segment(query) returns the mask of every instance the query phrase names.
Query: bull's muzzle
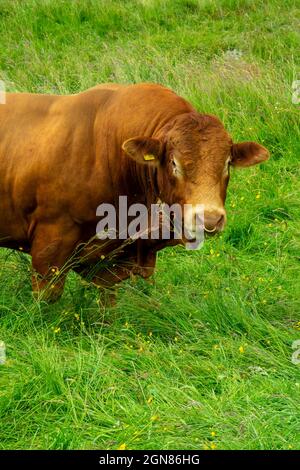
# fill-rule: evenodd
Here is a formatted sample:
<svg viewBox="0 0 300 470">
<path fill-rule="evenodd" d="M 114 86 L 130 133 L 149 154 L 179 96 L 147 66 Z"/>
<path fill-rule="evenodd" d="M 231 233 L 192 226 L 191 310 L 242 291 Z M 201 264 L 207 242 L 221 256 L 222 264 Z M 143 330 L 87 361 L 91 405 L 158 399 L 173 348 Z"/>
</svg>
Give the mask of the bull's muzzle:
<svg viewBox="0 0 300 470">
<path fill-rule="evenodd" d="M 204 231 L 209 234 L 214 234 L 220 232 L 224 227 L 226 220 L 226 216 L 225 211 L 221 209 L 216 209 L 218 210 L 210 211 L 204 211 Z"/>
</svg>

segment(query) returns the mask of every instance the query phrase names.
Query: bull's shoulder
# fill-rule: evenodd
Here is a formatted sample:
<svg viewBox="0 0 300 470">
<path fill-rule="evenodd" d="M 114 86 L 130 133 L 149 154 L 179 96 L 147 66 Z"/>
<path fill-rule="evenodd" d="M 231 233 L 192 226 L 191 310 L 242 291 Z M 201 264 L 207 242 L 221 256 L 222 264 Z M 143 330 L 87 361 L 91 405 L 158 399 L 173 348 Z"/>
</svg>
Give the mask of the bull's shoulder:
<svg viewBox="0 0 300 470">
<path fill-rule="evenodd" d="M 120 91 L 120 95 L 125 101 L 130 100 L 138 102 L 140 108 L 143 104 L 144 109 L 147 109 L 151 113 L 151 108 L 152 106 L 154 111 L 156 114 L 159 109 L 163 115 L 167 114 L 171 116 L 185 112 L 190 112 L 194 110 L 190 103 L 189 103 L 182 97 L 173 90 L 161 84 L 149 82 L 145 82 L 143 83 L 139 83 L 126 86 Z"/>
<path fill-rule="evenodd" d="M 155 98 L 156 96 L 160 98 L 167 97 L 174 99 L 183 99 L 177 95 L 175 91 L 163 85 L 158 83 L 148 82 L 140 82 L 142 83 L 125 84 L 109 83 L 99 84 L 81 93 L 81 94 L 85 96 L 90 95 L 100 95 L 106 92 L 118 92 L 113 94 L 116 96 L 129 97 L 135 96 L 137 97 L 142 96 L 146 96 L 150 95 Z"/>
</svg>

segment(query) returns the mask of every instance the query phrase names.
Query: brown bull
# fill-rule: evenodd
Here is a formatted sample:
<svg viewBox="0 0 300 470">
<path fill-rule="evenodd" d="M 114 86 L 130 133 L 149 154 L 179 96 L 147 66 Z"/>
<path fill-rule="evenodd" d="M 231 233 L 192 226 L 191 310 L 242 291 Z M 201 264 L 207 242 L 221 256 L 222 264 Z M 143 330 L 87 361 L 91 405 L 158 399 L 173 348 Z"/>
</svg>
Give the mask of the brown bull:
<svg viewBox="0 0 300 470">
<path fill-rule="evenodd" d="M 30 253 L 32 257 L 34 292 L 47 291 L 49 297 L 55 299 L 61 294 L 67 270 L 73 269 L 99 286 L 111 286 L 135 273 L 147 278 L 154 270 L 157 251 L 176 240 L 139 240 L 129 243 L 119 240 L 109 242 L 95 239 L 97 206 L 105 202 L 117 206 L 120 194 L 128 197 L 128 204 L 139 202 L 148 206 L 159 199 L 168 204 L 204 204 L 205 231 L 216 233 L 224 227 L 226 216 L 224 206 L 230 166 L 249 166 L 266 160 L 269 155 L 265 147 L 253 142 L 234 143 L 219 119 L 213 116 L 199 113 L 186 101 L 167 88 L 155 84 L 119 85 L 99 85 L 77 95 L 61 96 L 13 93 L 6 95 L 6 103 L 0 106 L 0 245 Z"/>
</svg>

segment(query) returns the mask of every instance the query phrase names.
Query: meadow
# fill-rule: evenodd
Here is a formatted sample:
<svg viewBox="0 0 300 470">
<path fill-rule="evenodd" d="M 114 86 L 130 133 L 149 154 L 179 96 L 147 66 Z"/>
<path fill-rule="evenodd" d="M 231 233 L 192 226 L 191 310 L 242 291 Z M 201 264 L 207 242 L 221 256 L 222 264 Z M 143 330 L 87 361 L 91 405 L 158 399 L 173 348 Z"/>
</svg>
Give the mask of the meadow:
<svg viewBox="0 0 300 470">
<path fill-rule="evenodd" d="M 84 283 L 74 274 L 69 275 L 63 299 L 52 305 L 33 300 L 30 283 L 30 258 L 23 254 L 0 249 L 0 338 L 7 346 L 7 362 L 0 366 L 0 449 L 300 449 L 300 365 L 292 362 L 293 341 L 300 340 L 299 203 L 299 104 L 292 102 L 292 83 L 299 78 L 299 9 L 296 1 L 263 0 L 128 0 L 124 1 L 0 0 L 0 78 L 9 90 L 64 94 L 77 92 L 102 82 L 130 83 L 148 81 L 164 84 L 189 100 L 199 111 L 214 114 L 221 118 L 235 140 L 257 140 L 271 151 L 269 163 L 232 173 L 227 200 L 228 224 L 223 234 L 207 240 L 197 253 L 178 247 L 160 251 L 156 273 L 151 282 L 138 279 L 125 282 L 119 288 L 116 306 L 108 307 L 100 303 L 98 289 Z"/>
</svg>

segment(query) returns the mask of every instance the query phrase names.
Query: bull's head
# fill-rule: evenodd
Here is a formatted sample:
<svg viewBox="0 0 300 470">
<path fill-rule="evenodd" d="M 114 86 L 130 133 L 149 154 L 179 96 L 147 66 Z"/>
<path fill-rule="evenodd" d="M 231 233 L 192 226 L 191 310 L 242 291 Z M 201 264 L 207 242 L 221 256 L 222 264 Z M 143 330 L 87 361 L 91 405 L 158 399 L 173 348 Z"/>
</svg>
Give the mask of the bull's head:
<svg viewBox="0 0 300 470">
<path fill-rule="evenodd" d="M 223 229 L 226 222 L 225 199 L 229 179 L 230 167 L 246 167 L 260 163 L 268 159 L 269 153 L 266 148 L 255 142 L 248 142 L 234 143 L 219 119 L 210 115 L 202 115 L 195 112 L 181 114 L 164 127 L 155 138 L 139 137 L 127 140 L 123 145 L 123 149 L 127 155 L 141 164 L 157 167 L 157 178 L 161 199 L 170 205 L 176 202 L 181 204 L 204 205 L 204 218 L 205 232 L 216 233 Z M 188 220 L 193 221 L 196 215 L 195 208 Z"/>
</svg>

